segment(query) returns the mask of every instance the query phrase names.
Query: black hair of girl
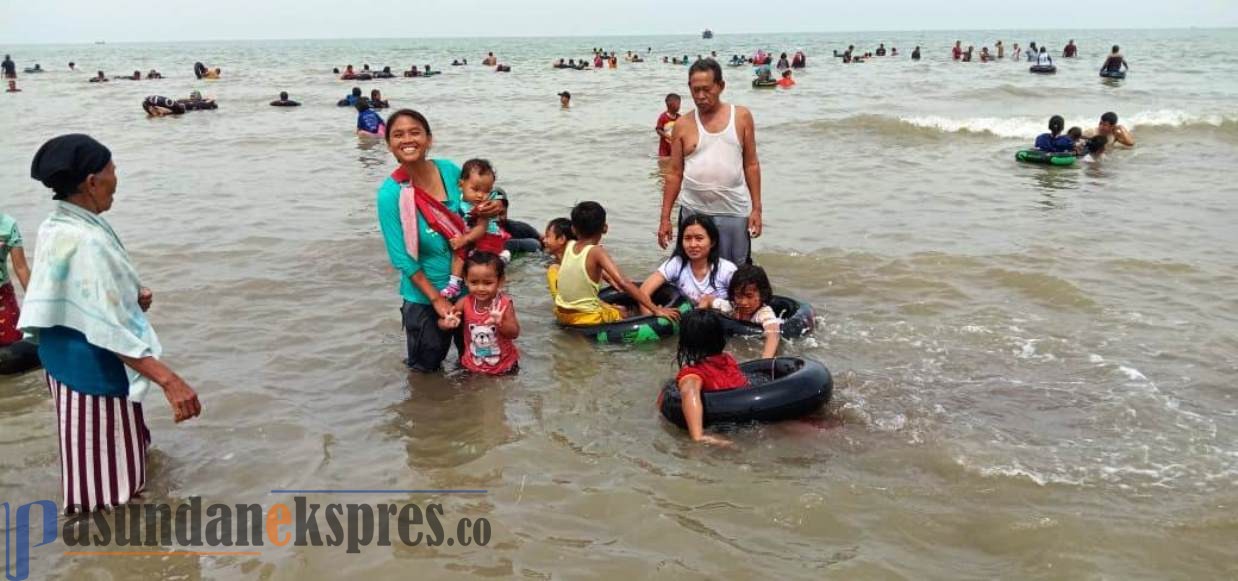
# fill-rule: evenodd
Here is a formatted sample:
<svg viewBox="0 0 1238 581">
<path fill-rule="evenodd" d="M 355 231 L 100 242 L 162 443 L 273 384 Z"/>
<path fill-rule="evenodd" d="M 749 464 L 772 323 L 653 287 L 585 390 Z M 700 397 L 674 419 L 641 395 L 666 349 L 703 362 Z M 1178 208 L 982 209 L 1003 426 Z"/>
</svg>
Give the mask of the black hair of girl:
<svg viewBox="0 0 1238 581">
<path fill-rule="evenodd" d="M 386 127 L 389 128 L 386 134 L 386 140 L 389 144 L 391 137 L 391 133 L 390 128 L 394 127 L 394 122 L 401 117 L 408 117 L 423 127 L 427 137 L 432 137 L 432 131 L 429 123 L 425 116 L 416 110 L 408 109 L 400 109 L 389 115 L 386 122 Z"/>
<path fill-rule="evenodd" d="M 684 248 L 684 235 L 689 226 L 698 225 L 704 229 L 710 241 L 711 245 L 707 259 L 710 266 L 709 277 L 709 282 L 712 287 L 715 283 L 720 261 L 719 236 L 719 231 L 712 217 L 704 214 L 691 214 L 680 222 L 677 245 L 671 259 L 678 257 L 681 261 L 680 269 L 676 274 L 676 281 L 681 276 L 684 269 L 690 267 L 690 260 L 686 255 Z"/>
<path fill-rule="evenodd" d="M 465 259 L 464 270 L 467 279 L 467 274 L 470 268 L 474 266 L 489 266 L 494 269 L 497 277 L 501 279 L 505 276 L 505 265 L 502 259 L 497 255 L 493 253 L 482 251 L 475 251 Z"/>
<path fill-rule="evenodd" d="M 469 179 L 471 175 L 475 174 L 479 176 L 483 176 L 487 175 L 497 177 L 492 165 L 489 160 L 478 158 L 474 158 L 466 161 L 461 167 L 460 179 L 465 180 Z"/>
<path fill-rule="evenodd" d="M 695 309 L 683 315 L 679 323 L 679 340 L 676 358 L 680 368 L 698 363 L 708 357 L 720 354 L 724 351 L 726 344 L 726 336 L 723 330 L 721 316 L 715 311 L 708 309 Z"/>
<path fill-rule="evenodd" d="M 739 267 L 732 276 L 728 290 L 729 296 L 733 298 L 741 291 L 748 286 L 754 286 L 757 290 L 763 305 L 768 305 L 772 298 L 772 288 L 767 275 L 761 266 L 747 264 Z"/>
<path fill-rule="evenodd" d="M 576 236 L 572 228 L 572 224 L 570 219 L 565 217 L 560 217 L 552 220 L 548 223 L 547 229 L 555 233 L 555 235 L 563 238 L 567 240 L 575 240 Z"/>
</svg>

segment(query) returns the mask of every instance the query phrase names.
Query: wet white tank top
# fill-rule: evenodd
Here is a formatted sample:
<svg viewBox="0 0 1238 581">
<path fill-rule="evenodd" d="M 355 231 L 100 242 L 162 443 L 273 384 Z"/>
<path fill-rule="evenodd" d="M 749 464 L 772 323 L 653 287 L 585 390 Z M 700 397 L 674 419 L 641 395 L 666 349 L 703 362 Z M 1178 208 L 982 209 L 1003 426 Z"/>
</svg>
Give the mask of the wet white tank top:
<svg viewBox="0 0 1238 581">
<path fill-rule="evenodd" d="M 751 213 L 751 199 L 744 174 L 742 147 L 736 127 L 736 107 L 731 104 L 729 121 L 726 127 L 718 133 L 708 133 L 697 113 L 693 112 L 698 132 L 698 143 L 696 149 L 685 158 L 683 179 L 679 199 L 680 205 L 698 213 L 714 215 L 747 216 Z"/>
</svg>

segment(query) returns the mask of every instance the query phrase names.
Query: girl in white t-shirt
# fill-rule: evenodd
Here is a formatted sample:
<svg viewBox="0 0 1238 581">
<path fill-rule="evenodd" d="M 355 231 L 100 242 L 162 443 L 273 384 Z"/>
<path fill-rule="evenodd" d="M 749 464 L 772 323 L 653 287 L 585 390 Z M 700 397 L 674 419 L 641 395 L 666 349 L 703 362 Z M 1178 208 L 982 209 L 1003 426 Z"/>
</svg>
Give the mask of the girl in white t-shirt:
<svg viewBox="0 0 1238 581">
<path fill-rule="evenodd" d="M 708 302 L 702 301 L 698 308 L 712 308 L 737 320 L 757 324 L 762 327 L 764 338 L 762 358 L 771 358 L 776 356 L 780 342 L 782 321 L 775 313 L 769 304 L 773 296 L 772 289 L 767 275 L 761 267 L 754 265 L 746 265 L 739 268 L 732 278 L 729 289 L 730 299 L 713 299 Z"/>
<path fill-rule="evenodd" d="M 683 296 L 698 305 L 705 297 L 727 299 L 731 277 L 737 269 L 735 264 L 719 256 L 719 232 L 711 216 L 693 213 L 681 221 L 677 246 L 672 256 L 641 284 L 642 291 L 651 294 L 665 283 L 670 283 L 679 289 Z"/>
</svg>

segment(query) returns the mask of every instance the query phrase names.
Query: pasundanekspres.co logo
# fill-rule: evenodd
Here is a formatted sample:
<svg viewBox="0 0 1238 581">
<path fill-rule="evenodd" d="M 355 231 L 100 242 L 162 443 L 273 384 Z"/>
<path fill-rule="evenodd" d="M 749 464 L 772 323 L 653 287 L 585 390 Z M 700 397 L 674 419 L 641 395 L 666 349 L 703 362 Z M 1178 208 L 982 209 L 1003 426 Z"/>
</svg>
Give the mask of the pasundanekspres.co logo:
<svg viewBox="0 0 1238 581">
<path fill-rule="evenodd" d="M 103 511 L 74 513 L 58 525 L 58 507 L 54 501 L 40 500 L 11 507 L 9 502 L 1 503 L 5 520 L 5 577 L 10 581 L 23 581 L 30 576 L 31 551 L 60 540 L 65 547 L 63 555 L 82 557 L 245 555 L 259 556 L 263 547 L 344 547 L 346 553 L 355 554 L 370 546 L 390 546 L 397 542 L 409 546 L 487 546 L 493 531 L 487 518 L 448 517 L 441 503 L 311 503 L 304 494 L 487 494 L 486 490 L 275 490 L 271 493 L 294 493 L 291 505 L 282 501 L 265 507 L 258 504 L 203 504 L 199 496 L 179 504 L 130 504 Z"/>
</svg>

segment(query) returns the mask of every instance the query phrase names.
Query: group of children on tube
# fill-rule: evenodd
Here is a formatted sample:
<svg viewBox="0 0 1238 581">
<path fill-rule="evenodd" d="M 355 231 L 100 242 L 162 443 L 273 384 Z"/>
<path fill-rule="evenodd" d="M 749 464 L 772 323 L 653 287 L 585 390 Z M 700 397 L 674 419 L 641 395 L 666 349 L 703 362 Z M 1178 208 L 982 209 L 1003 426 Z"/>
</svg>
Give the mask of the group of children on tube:
<svg viewBox="0 0 1238 581">
<path fill-rule="evenodd" d="M 764 332 L 763 358 L 775 357 L 779 346 L 782 321 L 771 308 L 772 288 L 764 269 L 753 264 L 737 265 L 718 255 L 719 232 L 711 216 L 691 215 L 681 223 L 675 250 L 640 286 L 629 280 L 601 243 L 608 230 L 605 209 L 595 201 L 578 202 L 568 217 L 555 218 L 547 225 L 541 243 L 553 261 L 546 274 L 556 320 L 563 325 L 584 326 L 611 324 L 628 318 L 652 315 L 678 321 L 680 329 L 677 359 L 681 367 L 677 380 L 684 398 L 689 433 L 693 440 L 720 443 L 726 440 L 703 433 L 700 393 L 740 388 L 749 385 L 735 358 L 724 352 L 726 342 L 722 317 L 758 324 Z M 448 299 L 459 298 L 450 314 L 439 321 L 441 330 L 461 329 L 464 345 L 462 363 L 471 372 L 495 375 L 510 374 L 518 369 L 518 353 L 513 342 L 520 332 L 512 299 L 503 292 L 506 265 L 511 255 L 503 248 L 509 236 L 500 226 L 504 218 L 487 219 L 477 216 L 473 208 L 489 200 L 507 201 L 502 191 L 494 188 L 495 172 L 489 161 L 473 159 L 462 165 L 459 184 L 463 202 L 461 210 L 468 226 L 467 234 L 449 240 L 454 252 L 450 282 L 440 293 Z M 681 316 L 680 311 L 654 303 L 650 296 L 666 283 L 675 287 L 695 308 Z M 601 301 L 598 293 L 605 282 L 629 296 L 637 306 L 630 308 Z"/>
</svg>

